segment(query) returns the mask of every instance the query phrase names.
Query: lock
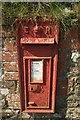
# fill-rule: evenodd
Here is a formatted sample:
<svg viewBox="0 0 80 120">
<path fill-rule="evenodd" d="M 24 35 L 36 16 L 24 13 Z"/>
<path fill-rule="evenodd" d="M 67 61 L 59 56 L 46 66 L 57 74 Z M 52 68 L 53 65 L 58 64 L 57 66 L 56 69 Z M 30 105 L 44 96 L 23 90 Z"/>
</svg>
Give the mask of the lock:
<svg viewBox="0 0 80 120">
<path fill-rule="evenodd" d="M 40 92 L 41 88 L 40 85 L 30 85 L 30 91 L 33 92 L 38 92 L 36 93 Z"/>
<path fill-rule="evenodd" d="M 31 85 L 31 92 L 36 92 L 37 90 L 37 85 Z"/>
</svg>

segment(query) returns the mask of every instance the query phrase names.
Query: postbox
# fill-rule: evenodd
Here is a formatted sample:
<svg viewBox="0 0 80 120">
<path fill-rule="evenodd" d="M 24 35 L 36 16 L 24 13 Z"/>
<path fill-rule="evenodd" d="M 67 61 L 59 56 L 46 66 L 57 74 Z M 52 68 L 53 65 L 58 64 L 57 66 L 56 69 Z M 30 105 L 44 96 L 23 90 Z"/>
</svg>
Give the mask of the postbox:
<svg viewBox="0 0 80 120">
<path fill-rule="evenodd" d="M 21 110 L 25 112 L 32 113 L 54 113 L 55 111 L 55 105 L 56 87 L 57 72 L 58 54 L 58 25 L 56 21 L 52 19 L 46 20 L 42 20 L 38 19 L 37 21 L 27 20 L 24 19 L 20 21 L 18 19 L 16 23 L 17 25 L 17 39 L 18 61 L 19 71 L 20 89 L 21 106 Z"/>
</svg>

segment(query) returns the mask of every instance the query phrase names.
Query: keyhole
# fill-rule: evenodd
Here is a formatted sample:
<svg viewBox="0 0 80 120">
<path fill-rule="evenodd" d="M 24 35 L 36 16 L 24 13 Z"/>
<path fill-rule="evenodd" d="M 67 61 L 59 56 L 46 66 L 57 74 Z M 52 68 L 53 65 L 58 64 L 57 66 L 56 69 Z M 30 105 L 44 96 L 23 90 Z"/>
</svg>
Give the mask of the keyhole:
<svg viewBox="0 0 80 120">
<path fill-rule="evenodd" d="M 33 90 L 33 88 L 30 89 Z"/>
</svg>

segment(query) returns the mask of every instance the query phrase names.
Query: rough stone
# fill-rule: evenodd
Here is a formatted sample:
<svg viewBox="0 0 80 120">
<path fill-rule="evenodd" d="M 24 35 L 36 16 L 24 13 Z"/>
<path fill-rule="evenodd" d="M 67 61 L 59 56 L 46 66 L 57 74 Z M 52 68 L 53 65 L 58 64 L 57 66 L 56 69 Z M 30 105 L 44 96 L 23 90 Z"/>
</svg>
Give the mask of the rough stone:
<svg viewBox="0 0 80 120">
<path fill-rule="evenodd" d="M 3 114 L 2 112 L 3 119 L 7 118 L 7 119 L 13 115 L 14 115 L 13 111 L 9 109 L 5 109 L 7 110 L 3 109 Z"/>
<path fill-rule="evenodd" d="M 16 89 L 16 81 L 10 81 L 12 80 L 8 81 L 5 81 L 4 83 L 4 87 L 5 87 L 9 89 L 10 89 L 10 93 L 14 93 L 14 92 Z"/>
<path fill-rule="evenodd" d="M 2 79 L 0 82 L 0 89 L 4 87 L 4 81 Z"/>
<path fill-rule="evenodd" d="M 18 72 L 5 72 L 4 75 L 4 80 L 18 80 L 19 79 L 18 74 Z"/>
<path fill-rule="evenodd" d="M 6 108 L 7 106 L 6 96 L 4 95 L 0 95 L 1 96 L 0 101 L 0 106 L 1 110 L 2 108 Z"/>
<path fill-rule="evenodd" d="M 2 76 L 2 69 L 0 69 L 0 76 Z"/>
<path fill-rule="evenodd" d="M 5 105 L 5 99 L 1 99 L 3 100 L 0 100 L 0 106 L 2 109 Z"/>
<path fill-rule="evenodd" d="M 77 50 L 74 52 L 72 52 L 72 54 L 71 58 L 73 62 L 77 62 L 77 60 L 80 56 L 79 52 Z"/>
<path fill-rule="evenodd" d="M 1 94 L 5 95 L 9 94 L 9 89 L 7 88 L 2 88 L 0 89 L 1 93 Z"/>
<path fill-rule="evenodd" d="M 16 62 L 17 60 L 17 53 L 15 52 L 3 52 L 3 56 L 2 57 L 3 61 L 10 62 Z"/>
<path fill-rule="evenodd" d="M 8 42 L 6 39 L 4 46 L 5 44 L 5 48 L 3 48 L 7 51 L 16 51 L 16 45 L 14 40 L 11 41 L 11 38 Z"/>
<path fill-rule="evenodd" d="M 80 75 L 77 79 L 77 83 L 80 84 Z"/>
<path fill-rule="evenodd" d="M 0 61 L 2 61 L 2 51 L 0 51 Z"/>
<path fill-rule="evenodd" d="M 20 102 L 20 94 L 19 93 L 15 93 L 13 94 L 8 94 L 6 97 L 8 101 Z"/>
<path fill-rule="evenodd" d="M 32 119 L 37 120 L 42 120 L 40 119 L 47 120 L 62 120 L 62 118 L 59 114 L 55 113 L 56 114 L 52 114 L 46 113 L 48 114 L 43 113 L 45 114 L 39 113 L 41 114 L 37 113 L 38 114 L 34 113 L 29 114 L 27 113 L 22 113 L 20 117 L 24 119 L 23 120 L 29 119 L 27 120 L 34 120 Z"/>
<path fill-rule="evenodd" d="M 6 96 L 1 94 L 0 92 L 0 100 L 5 99 Z"/>
<path fill-rule="evenodd" d="M 78 102 L 74 102 L 76 103 L 72 103 L 68 104 L 68 107 L 73 108 L 73 107 L 77 107 L 79 105 Z"/>
<path fill-rule="evenodd" d="M 28 113 L 24 113 L 24 111 L 21 116 L 21 118 L 28 118 L 29 119 L 31 117 Z"/>
<path fill-rule="evenodd" d="M 18 71 L 18 67 L 17 62 L 5 62 L 4 65 L 4 70 L 8 72 L 17 72 Z"/>
<path fill-rule="evenodd" d="M 12 108 L 15 109 L 20 109 L 21 105 L 20 107 L 20 96 L 17 92 L 16 94 L 8 94 L 6 97 L 7 102 L 8 100 L 8 107 L 12 109 Z"/>
</svg>

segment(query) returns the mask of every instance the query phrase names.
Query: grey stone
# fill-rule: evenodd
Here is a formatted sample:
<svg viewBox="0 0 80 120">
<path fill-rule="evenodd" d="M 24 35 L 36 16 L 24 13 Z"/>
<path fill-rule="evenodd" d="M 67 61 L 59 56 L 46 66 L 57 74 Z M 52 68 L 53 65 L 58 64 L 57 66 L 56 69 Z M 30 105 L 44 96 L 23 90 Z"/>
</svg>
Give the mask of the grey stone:
<svg viewBox="0 0 80 120">
<path fill-rule="evenodd" d="M 3 81 L 4 76 L 3 74 L 0 78 L 0 81 Z"/>
<path fill-rule="evenodd" d="M 15 112 L 16 110 L 9 109 L 7 108 L 8 109 L 3 109 L 3 114 L 4 112 L 3 117 L 5 116 L 6 117 L 10 117 L 11 118 L 12 117 L 13 118 L 17 116 L 19 114 Z"/>
<path fill-rule="evenodd" d="M 24 113 L 23 111 L 22 116 L 22 118 L 30 118 L 30 115 L 28 113 Z"/>
<path fill-rule="evenodd" d="M 4 87 L 4 81 L 2 81 L 4 80 L 0 81 L 0 89 Z M 1 79 L 2 79 L 2 78 L 1 77 Z"/>
<path fill-rule="evenodd" d="M 78 79 L 77 77 L 77 83 L 80 84 L 80 75 Z"/>
<path fill-rule="evenodd" d="M 0 100 L 5 99 L 5 95 L 0 94 Z"/>
<path fill-rule="evenodd" d="M 10 120 L 18 120 L 18 115 L 12 115 L 14 116 L 10 117 Z"/>
<path fill-rule="evenodd" d="M 14 92 L 16 88 L 16 84 L 15 81 L 8 81 L 4 82 L 4 87 L 5 87 L 9 89 L 10 89 L 10 93 L 13 93 Z"/>
<path fill-rule="evenodd" d="M 1 61 L 0 64 L 0 69 L 3 67 L 3 63 Z"/>
<path fill-rule="evenodd" d="M 0 51 L 2 51 L 2 45 L 0 45 Z"/>
<path fill-rule="evenodd" d="M 56 118 L 62 118 L 61 115 L 60 115 L 57 113 L 53 114 L 53 117 Z"/>
<path fill-rule="evenodd" d="M 80 56 L 80 54 L 77 50 L 74 52 L 72 52 L 72 54 L 71 58 L 73 62 L 77 62 L 77 60 Z"/>
<path fill-rule="evenodd" d="M 2 109 L 5 105 L 5 99 L 1 99 L 3 100 L 0 100 L 0 106 Z"/>
<path fill-rule="evenodd" d="M 3 119 L 8 120 L 21 120 L 23 119 L 18 119 L 19 110 L 17 110 L 5 109 L 7 110 L 3 109 Z"/>
<path fill-rule="evenodd" d="M 9 89 L 5 88 L 1 88 L 0 90 L 2 95 L 6 95 L 9 94 Z"/>
<path fill-rule="evenodd" d="M 80 96 L 80 90 L 74 93 L 77 94 L 75 95 Z"/>
<path fill-rule="evenodd" d="M 79 105 L 78 102 L 74 102 L 76 103 L 71 103 L 66 106 L 72 108 L 79 106 L 77 105 Z"/>
<path fill-rule="evenodd" d="M 7 109 L 5 110 L 4 108 L 2 114 L 3 119 L 6 119 L 4 118 L 8 119 L 9 116 L 10 118 L 13 114 L 12 111 L 7 111 Z"/>
<path fill-rule="evenodd" d="M 2 77 L 0 77 L 0 81 L 2 81 Z"/>
<path fill-rule="evenodd" d="M 19 114 L 20 112 L 20 110 L 15 110 L 15 114 Z"/>
<path fill-rule="evenodd" d="M 2 69 L 0 69 L 0 78 L 2 75 Z"/>
</svg>

